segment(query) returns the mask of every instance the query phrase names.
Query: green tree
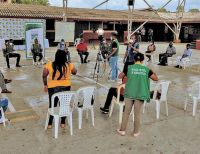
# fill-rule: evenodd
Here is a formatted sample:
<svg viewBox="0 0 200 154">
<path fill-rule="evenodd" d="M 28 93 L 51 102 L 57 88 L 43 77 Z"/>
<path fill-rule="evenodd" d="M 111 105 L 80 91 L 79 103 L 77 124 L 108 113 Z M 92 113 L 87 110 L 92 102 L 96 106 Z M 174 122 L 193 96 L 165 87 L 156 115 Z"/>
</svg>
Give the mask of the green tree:
<svg viewBox="0 0 200 154">
<path fill-rule="evenodd" d="M 12 0 L 12 3 L 25 4 L 30 4 L 43 5 L 49 5 L 49 0 Z"/>
<path fill-rule="evenodd" d="M 191 9 L 187 12 L 195 13 L 200 12 L 200 10 L 198 9 Z"/>
<path fill-rule="evenodd" d="M 166 12 L 164 13 L 168 12 L 165 8 L 160 8 L 156 11 L 161 12 Z"/>
<path fill-rule="evenodd" d="M 183 11 L 184 13 L 184 7 L 183 6 L 179 6 L 175 9 L 178 11 L 182 12 Z"/>
</svg>

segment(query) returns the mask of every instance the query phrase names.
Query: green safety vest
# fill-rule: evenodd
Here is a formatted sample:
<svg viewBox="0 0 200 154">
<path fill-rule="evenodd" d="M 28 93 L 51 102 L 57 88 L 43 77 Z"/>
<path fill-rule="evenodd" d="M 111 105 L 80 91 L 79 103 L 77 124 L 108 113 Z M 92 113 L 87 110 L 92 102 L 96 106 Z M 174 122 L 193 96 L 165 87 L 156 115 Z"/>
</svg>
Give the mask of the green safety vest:
<svg viewBox="0 0 200 154">
<path fill-rule="evenodd" d="M 41 45 L 39 44 L 33 44 L 32 47 L 32 52 L 36 53 L 40 53 L 42 49 L 41 50 Z"/>
<path fill-rule="evenodd" d="M 149 73 L 150 69 L 140 64 L 133 64 L 135 65 L 130 65 L 128 68 L 127 77 L 127 81 L 125 87 L 124 97 L 133 100 L 141 100 L 149 102 L 150 100 L 150 86 Z"/>
</svg>

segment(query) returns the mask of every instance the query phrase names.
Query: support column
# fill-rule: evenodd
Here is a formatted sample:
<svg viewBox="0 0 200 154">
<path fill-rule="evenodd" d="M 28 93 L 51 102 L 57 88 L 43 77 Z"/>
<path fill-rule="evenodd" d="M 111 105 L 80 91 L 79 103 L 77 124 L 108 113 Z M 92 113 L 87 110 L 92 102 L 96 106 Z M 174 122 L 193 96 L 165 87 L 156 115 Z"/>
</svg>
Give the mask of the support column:
<svg viewBox="0 0 200 154">
<path fill-rule="evenodd" d="M 88 30 L 92 29 L 91 28 L 91 25 L 89 20 L 88 25 Z"/>
<path fill-rule="evenodd" d="M 114 32 L 116 29 L 116 24 L 114 20 L 113 27 Z"/>
</svg>

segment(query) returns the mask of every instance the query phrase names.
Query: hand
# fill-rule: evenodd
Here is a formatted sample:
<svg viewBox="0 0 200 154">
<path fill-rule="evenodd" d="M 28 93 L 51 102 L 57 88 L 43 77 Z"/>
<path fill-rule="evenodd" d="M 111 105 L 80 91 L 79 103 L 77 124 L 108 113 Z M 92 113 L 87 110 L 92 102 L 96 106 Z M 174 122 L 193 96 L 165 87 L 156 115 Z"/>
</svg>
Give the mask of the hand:
<svg viewBox="0 0 200 154">
<path fill-rule="evenodd" d="M 44 86 L 44 92 L 48 92 L 48 86 Z"/>
<path fill-rule="evenodd" d="M 126 58 L 124 58 L 123 61 L 124 65 L 126 61 Z"/>
</svg>

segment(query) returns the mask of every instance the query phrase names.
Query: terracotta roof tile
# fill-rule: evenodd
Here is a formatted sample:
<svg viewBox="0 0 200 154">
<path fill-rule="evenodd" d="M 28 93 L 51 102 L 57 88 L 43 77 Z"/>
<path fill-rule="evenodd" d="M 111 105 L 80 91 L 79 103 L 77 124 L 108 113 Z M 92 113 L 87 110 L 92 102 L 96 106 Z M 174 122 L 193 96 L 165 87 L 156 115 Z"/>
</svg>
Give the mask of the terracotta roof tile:
<svg viewBox="0 0 200 154">
<path fill-rule="evenodd" d="M 0 6 L 0 16 L 5 17 L 36 18 L 40 18 L 44 19 L 47 18 L 58 19 L 62 19 L 63 17 L 63 7 L 47 6 L 36 5 L 18 4 L 11 4 L 1 3 Z M 86 20 L 107 21 L 127 21 L 128 15 L 127 11 L 102 10 L 94 10 L 79 8 L 68 8 L 67 17 L 71 19 L 78 20 Z M 134 10 L 133 15 L 134 22 L 135 21 L 142 22 L 151 17 L 154 13 L 150 11 L 138 10 Z M 193 14 L 189 13 L 185 13 L 184 16 L 183 22 L 200 22 L 200 13 Z M 168 22 L 174 22 L 176 15 L 175 13 L 160 13 L 160 15 L 164 18 L 168 20 Z M 154 14 L 154 17 L 149 21 L 156 22 L 161 22 L 158 16 Z"/>
</svg>

